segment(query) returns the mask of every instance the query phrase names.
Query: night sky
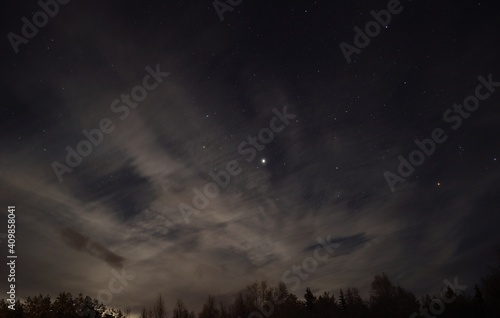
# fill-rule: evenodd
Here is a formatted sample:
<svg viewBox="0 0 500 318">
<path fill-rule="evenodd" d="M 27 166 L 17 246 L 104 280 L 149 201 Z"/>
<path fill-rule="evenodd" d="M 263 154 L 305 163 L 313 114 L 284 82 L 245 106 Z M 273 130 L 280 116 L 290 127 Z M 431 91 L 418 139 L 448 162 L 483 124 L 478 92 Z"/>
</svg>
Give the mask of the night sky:
<svg viewBox="0 0 500 318">
<path fill-rule="evenodd" d="M 500 85 L 499 4 L 494 1 L 227 1 L 114 1 L 61 1 L 45 21 L 38 2 L 8 0 L 3 3 L 2 17 L 0 133 L 0 233 L 7 233 L 7 206 L 16 205 L 16 287 L 19 300 L 40 293 L 55 296 L 62 291 L 96 297 L 119 271 L 133 276 L 121 292 L 113 294 L 109 306 L 140 310 L 161 293 L 171 308 L 177 298 L 183 298 L 191 309 L 199 310 L 208 293 L 227 298 L 257 279 L 274 284 L 283 279 L 300 299 L 309 285 L 315 294 L 356 285 L 367 296 L 374 275 L 386 272 L 392 281 L 418 294 L 440 291 L 443 280 L 456 278 L 471 289 L 488 270 L 500 240 L 500 197 Z M 318 245 L 335 250 L 330 258 L 298 282 L 291 269 L 313 255 Z M 0 287 L 7 289 L 7 266 L 2 266 Z M 3 258 L 8 253 L 5 235 L 0 238 Z M 24 25 L 31 24 L 34 13 L 38 21 L 34 29 Z"/>
</svg>

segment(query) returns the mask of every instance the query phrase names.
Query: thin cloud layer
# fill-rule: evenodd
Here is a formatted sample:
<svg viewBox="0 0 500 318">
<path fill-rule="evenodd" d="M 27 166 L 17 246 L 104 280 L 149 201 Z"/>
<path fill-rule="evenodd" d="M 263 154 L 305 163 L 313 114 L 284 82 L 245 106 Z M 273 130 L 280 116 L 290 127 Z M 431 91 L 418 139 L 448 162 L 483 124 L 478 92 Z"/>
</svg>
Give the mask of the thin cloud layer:
<svg viewBox="0 0 500 318">
<path fill-rule="evenodd" d="M 254 280 L 266 280 L 272 285 L 287 277 L 284 273 L 313 255 L 319 238 L 330 239 L 335 252 L 301 283 L 296 292 L 300 298 L 308 285 L 316 293 L 354 286 L 367 293 L 373 276 L 386 271 L 394 281 L 418 293 L 433 292 L 443 279 L 458 276 L 472 286 L 487 268 L 493 246 L 499 242 L 497 190 L 500 171 L 496 162 L 498 133 L 496 95 L 457 132 L 449 131 L 449 139 L 392 194 L 383 176 L 385 170 L 397 171 L 398 157 L 413 151 L 415 138 L 428 138 L 432 130 L 442 124 L 442 112 L 468 95 L 478 74 L 499 74 L 489 51 L 479 60 L 481 36 L 461 35 L 462 47 L 451 60 L 437 54 L 431 62 L 424 58 L 428 48 L 401 44 L 397 59 L 376 56 L 377 45 L 395 45 L 406 32 L 389 30 L 359 56 L 360 61 L 349 66 L 329 48 L 338 46 L 322 35 L 328 23 L 338 23 L 337 39 L 347 16 L 359 16 L 357 9 L 345 4 L 343 14 L 326 9 L 316 27 L 286 30 L 255 20 L 245 21 L 246 14 L 258 14 L 256 4 L 250 4 L 232 19 L 229 27 L 193 4 L 162 4 L 164 19 L 159 19 L 157 7 L 84 3 L 69 4 L 22 53 L 25 60 L 9 67 L 1 79 L 6 92 L 5 103 L 17 106 L 2 113 L 0 160 L 0 203 L 17 206 L 18 246 L 18 298 L 65 291 L 98 297 L 118 271 L 134 276 L 123 291 L 112 295 L 111 306 L 139 310 L 161 292 L 171 306 L 178 297 L 198 311 L 209 293 L 226 299 Z M 75 149 L 84 136 L 81 131 L 94 129 L 107 117 L 115 127 L 60 183 L 51 165 L 55 161 L 66 164 L 67 145 Z M 122 119 L 110 106 L 142 82 L 147 65 L 171 73 Z M 269 126 L 272 118 L 285 109 L 296 116 L 251 158 L 239 148 Z M 208 200 L 205 208 L 197 208 L 193 201 L 234 160 L 241 172 L 230 176 L 228 185 Z M 478 28 L 497 27 L 496 20 L 486 19 Z M 198 211 L 187 216 L 178 208 L 182 204 Z M 454 73 L 457 61 L 468 61 L 459 74 Z M 311 35 L 312 31 L 324 45 L 310 45 Z M 401 22 L 401 30 L 413 30 L 410 22 Z M 281 35 L 291 32 L 301 45 Z M 261 16 L 272 21 L 273 12 L 263 11 Z M 430 19 L 442 17 L 435 12 Z"/>
</svg>

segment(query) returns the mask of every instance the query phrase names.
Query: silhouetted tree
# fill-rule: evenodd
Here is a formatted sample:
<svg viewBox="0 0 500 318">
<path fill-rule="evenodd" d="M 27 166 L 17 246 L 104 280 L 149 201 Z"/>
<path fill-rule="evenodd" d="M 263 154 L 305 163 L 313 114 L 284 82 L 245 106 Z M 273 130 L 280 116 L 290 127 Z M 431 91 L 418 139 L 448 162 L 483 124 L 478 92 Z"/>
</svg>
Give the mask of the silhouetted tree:
<svg viewBox="0 0 500 318">
<path fill-rule="evenodd" d="M 500 317 L 500 249 L 497 252 L 497 262 L 496 266 L 492 267 L 489 274 L 482 278 L 481 282 L 484 298 L 487 316 L 490 317 Z"/>
<path fill-rule="evenodd" d="M 38 296 L 28 297 L 25 303 L 24 309 L 25 317 L 28 318 L 43 318 L 51 316 L 51 299 L 49 295 L 43 296 L 41 294 Z"/>
<path fill-rule="evenodd" d="M 324 292 L 323 295 L 320 295 L 317 300 L 315 304 L 316 308 L 316 314 L 318 318 L 326 318 L 335 317 L 339 316 L 340 312 L 340 309 L 337 304 L 334 295 L 330 296 L 328 292 Z"/>
<path fill-rule="evenodd" d="M 339 297 L 339 302 L 341 310 L 345 311 L 347 309 L 346 300 L 343 292 L 341 288 L 340 290 Z"/>
<path fill-rule="evenodd" d="M 223 303 L 217 304 L 214 296 L 209 295 L 198 318 L 247 318 L 251 317 L 294 318 L 404 318 L 421 316 L 425 317 L 448 318 L 470 317 L 475 318 L 500 318 L 498 306 L 498 294 L 500 271 L 500 265 L 481 280 L 482 284 L 475 287 L 473 296 L 464 294 L 448 286 L 438 297 L 426 295 L 421 299 L 422 309 L 414 294 L 400 286 L 393 285 L 386 273 L 375 276 L 371 286 L 369 301 L 363 300 L 357 288 L 351 287 L 340 291 L 339 302 L 326 291 L 317 298 L 309 288 L 305 288 L 304 301 L 299 301 L 296 295 L 289 292 L 287 286 L 281 281 L 276 287 L 268 286 L 266 282 L 255 282 L 247 286 L 243 292 L 237 293 L 232 303 L 227 306 Z M 131 312 L 126 310 L 124 314 L 121 310 L 108 307 L 94 299 L 81 294 L 74 299 L 70 293 L 61 292 L 53 302 L 50 297 L 40 295 L 27 298 L 22 304 L 18 299 L 15 304 L 16 311 L 7 309 L 9 304 L 5 299 L 0 299 L 0 318 L 123 318 Z M 166 306 L 160 294 L 153 303 L 152 308 L 143 308 L 140 318 L 168 318 Z M 183 302 L 179 299 L 173 311 L 173 318 L 195 318 L 194 312 L 187 309 Z"/>
<path fill-rule="evenodd" d="M 140 318 L 151 318 L 148 313 L 147 309 L 143 307 Z"/>
<path fill-rule="evenodd" d="M 483 296 L 477 284 L 476 283 L 474 290 L 475 290 L 475 294 L 473 298 L 473 309 L 474 317 L 481 318 L 482 318 L 486 317 L 485 304 Z"/>
<path fill-rule="evenodd" d="M 230 314 L 225 305 L 221 302 L 219 305 L 220 318 L 231 318 Z"/>
<path fill-rule="evenodd" d="M 232 306 L 230 308 L 230 312 L 232 313 L 233 317 L 247 317 L 250 313 L 250 308 L 248 308 L 244 299 L 243 293 L 239 292 L 236 296 Z"/>
<path fill-rule="evenodd" d="M 76 313 L 79 318 L 92 318 L 101 317 L 105 309 L 105 306 L 99 303 L 96 299 L 92 299 L 91 297 L 87 296 L 84 297 L 83 294 L 80 293 L 78 297 L 74 300 Z"/>
<path fill-rule="evenodd" d="M 207 303 L 204 304 L 203 309 L 200 313 L 198 317 L 201 318 L 219 318 L 219 311 L 216 304 L 215 299 L 213 296 L 209 295 L 208 298 Z"/>
<path fill-rule="evenodd" d="M 368 307 L 360 296 L 359 291 L 356 287 L 347 288 L 345 296 L 346 310 L 349 317 L 364 317 L 368 315 Z"/>
<path fill-rule="evenodd" d="M 153 306 L 152 313 L 152 318 L 168 318 L 168 313 L 166 307 L 162 298 L 161 294 L 159 294 Z"/>
<path fill-rule="evenodd" d="M 374 317 L 382 317 L 386 318 L 393 317 L 397 318 L 402 317 L 407 317 L 413 313 L 413 312 L 418 310 L 419 304 L 415 296 L 410 292 L 399 286 L 394 286 L 390 281 L 386 273 L 382 273 L 382 275 L 376 275 L 371 285 L 370 307 L 371 315 Z"/>
<path fill-rule="evenodd" d="M 78 317 L 77 309 L 75 300 L 73 300 L 71 293 L 67 293 L 61 292 L 58 296 L 52 305 L 52 314 L 54 318 L 69 318 Z"/>
<path fill-rule="evenodd" d="M 184 303 L 179 299 L 176 304 L 176 306 L 173 311 L 173 318 L 194 318 L 194 312 L 192 312 L 190 313 Z"/>
<path fill-rule="evenodd" d="M 309 310 L 312 310 L 314 306 L 316 299 L 316 298 L 313 294 L 309 287 L 307 287 L 306 290 L 306 292 L 304 296 L 306 304 L 306 308 Z"/>
</svg>

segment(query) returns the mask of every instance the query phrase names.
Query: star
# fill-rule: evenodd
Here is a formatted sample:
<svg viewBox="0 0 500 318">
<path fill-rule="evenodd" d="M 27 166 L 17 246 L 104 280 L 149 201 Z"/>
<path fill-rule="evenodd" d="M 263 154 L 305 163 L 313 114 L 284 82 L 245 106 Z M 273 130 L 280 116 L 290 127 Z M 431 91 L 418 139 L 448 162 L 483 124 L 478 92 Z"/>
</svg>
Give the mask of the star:
<svg viewBox="0 0 500 318">
<path fill-rule="evenodd" d="M 266 163 L 266 159 L 264 158 L 260 161 L 264 164 Z"/>
</svg>

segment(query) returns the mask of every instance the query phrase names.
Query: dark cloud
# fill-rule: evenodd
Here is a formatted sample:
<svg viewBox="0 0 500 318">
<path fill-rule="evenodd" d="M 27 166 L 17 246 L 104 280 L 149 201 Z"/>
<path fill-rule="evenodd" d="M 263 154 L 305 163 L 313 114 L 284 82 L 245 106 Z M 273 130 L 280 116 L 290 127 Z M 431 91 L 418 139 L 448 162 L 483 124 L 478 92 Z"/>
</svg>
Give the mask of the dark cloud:
<svg viewBox="0 0 500 318">
<path fill-rule="evenodd" d="M 101 244 L 93 241 L 79 233 L 71 229 L 67 228 L 60 231 L 64 242 L 71 247 L 81 252 L 84 252 L 105 262 L 112 267 L 117 268 L 122 268 L 125 260 L 124 258 L 120 256 L 115 254 L 109 250 Z"/>
</svg>

